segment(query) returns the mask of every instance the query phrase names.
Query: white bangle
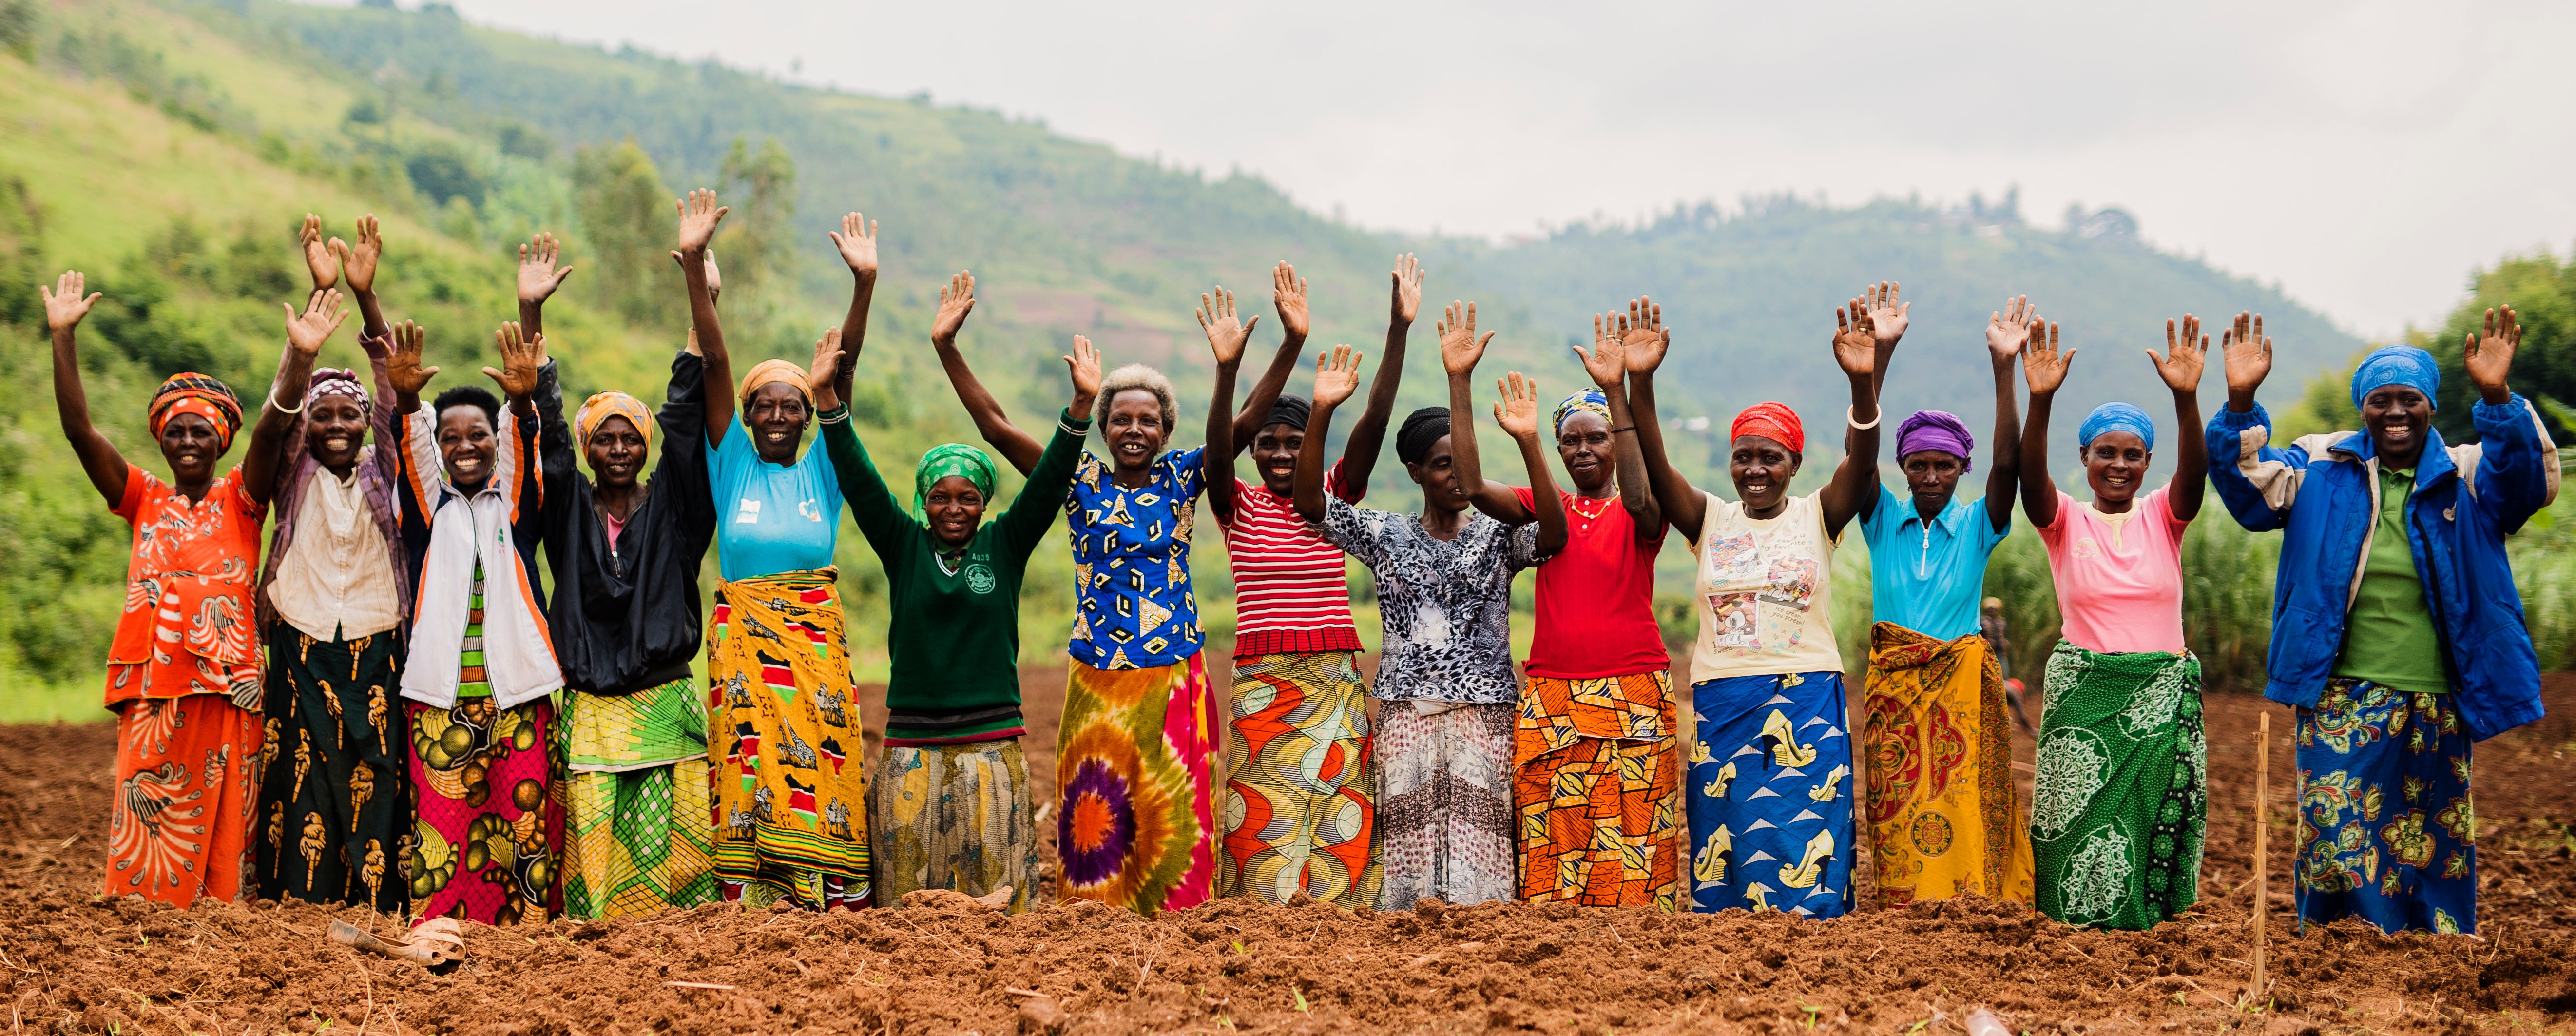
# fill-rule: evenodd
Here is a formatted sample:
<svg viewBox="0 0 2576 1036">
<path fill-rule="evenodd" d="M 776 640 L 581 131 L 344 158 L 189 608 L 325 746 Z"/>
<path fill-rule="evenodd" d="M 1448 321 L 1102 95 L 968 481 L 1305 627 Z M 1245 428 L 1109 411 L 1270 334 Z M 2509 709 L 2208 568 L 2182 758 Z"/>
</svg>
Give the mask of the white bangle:
<svg viewBox="0 0 2576 1036">
<path fill-rule="evenodd" d="M 293 409 L 289 409 L 282 406 L 277 402 L 273 388 L 267 399 L 267 406 L 284 415 L 291 416 L 299 415 L 303 411 L 305 404 L 309 402 L 310 393 L 308 389 L 306 400 Z"/>
<path fill-rule="evenodd" d="M 1855 408 L 1847 407 L 1847 425 L 1854 431 L 1865 431 L 1877 429 L 1883 419 L 1883 409 L 1878 417 L 1865 425 L 1856 421 Z"/>
</svg>

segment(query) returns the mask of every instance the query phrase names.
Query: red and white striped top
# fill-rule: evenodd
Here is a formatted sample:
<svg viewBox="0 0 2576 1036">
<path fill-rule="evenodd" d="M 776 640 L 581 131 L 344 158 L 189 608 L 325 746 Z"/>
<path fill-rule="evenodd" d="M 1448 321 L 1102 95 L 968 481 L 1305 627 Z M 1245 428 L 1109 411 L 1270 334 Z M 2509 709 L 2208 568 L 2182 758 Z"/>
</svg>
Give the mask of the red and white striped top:
<svg viewBox="0 0 2576 1036">
<path fill-rule="evenodd" d="M 1298 515 L 1290 498 L 1270 491 L 1265 485 L 1236 478 L 1231 522 L 1220 522 L 1235 584 L 1237 607 L 1235 656 L 1241 658 L 1274 653 L 1356 651 L 1361 648 L 1349 606 L 1349 586 L 1344 569 L 1345 554 Z M 1339 461 L 1326 475 L 1326 492 L 1354 504 L 1363 497 L 1366 486 L 1345 487 Z"/>
</svg>

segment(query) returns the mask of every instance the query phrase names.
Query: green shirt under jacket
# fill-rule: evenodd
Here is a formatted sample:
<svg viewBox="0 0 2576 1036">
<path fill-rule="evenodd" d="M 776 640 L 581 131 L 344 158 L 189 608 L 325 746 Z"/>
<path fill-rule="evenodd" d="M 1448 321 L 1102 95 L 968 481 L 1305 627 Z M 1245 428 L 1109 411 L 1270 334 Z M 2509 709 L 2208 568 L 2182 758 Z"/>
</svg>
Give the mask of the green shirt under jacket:
<svg viewBox="0 0 2576 1036">
<path fill-rule="evenodd" d="M 2380 504 L 2369 550 L 2363 561 L 2361 582 L 2349 608 L 2346 637 L 2332 675 L 2371 681 L 2401 692 L 2446 693 L 2450 685 L 2432 615 L 2420 580 L 2405 524 L 2406 509 L 2415 483 L 2415 471 L 2382 468 L 2378 472 Z"/>
</svg>

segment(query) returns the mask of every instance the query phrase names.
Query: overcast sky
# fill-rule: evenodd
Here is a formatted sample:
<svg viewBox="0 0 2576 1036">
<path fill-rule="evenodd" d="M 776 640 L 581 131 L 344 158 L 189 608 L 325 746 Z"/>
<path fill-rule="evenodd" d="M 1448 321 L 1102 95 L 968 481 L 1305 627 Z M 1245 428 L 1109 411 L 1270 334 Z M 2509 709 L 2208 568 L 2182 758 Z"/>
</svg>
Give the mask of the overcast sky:
<svg viewBox="0 0 2576 1036">
<path fill-rule="evenodd" d="M 2440 321 L 2473 269 L 2507 252 L 2576 246 L 2576 3 L 2169 3 L 2157 5 L 1909 4 L 1854 15 L 1855 5 L 1633 3 L 1614 10 L 1551 3 L 977 4 L 774 0 L 716 5 L 670 0 L 456 0 L 469 20 L 561 38 L 705 58 L 872 94 L 913 94 L 1042 118 L 1059 131 L 1172 163 L 1259 173 L 1308 206 L 1370 227 L 1507 236 L 1597 215 L 1625 220 L 1672 203 L 1789 190 L 1847 205 L 1885 194 L 1954 201 L 2019 185 L 2026 217 L 2055 227 L 2069 202 L 2127 207 L 2153 242 L 2282 286 L 2367 337 Z"/>
</svg>

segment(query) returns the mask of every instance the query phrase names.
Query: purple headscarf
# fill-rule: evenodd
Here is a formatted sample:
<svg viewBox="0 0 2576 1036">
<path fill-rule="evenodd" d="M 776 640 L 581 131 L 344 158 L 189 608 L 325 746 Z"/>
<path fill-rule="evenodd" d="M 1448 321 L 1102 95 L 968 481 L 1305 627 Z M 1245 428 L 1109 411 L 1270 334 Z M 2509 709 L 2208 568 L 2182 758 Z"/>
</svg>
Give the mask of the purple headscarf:
<svg viewBox="0 0 2576 1036">
<path fill-rule="evenodd" d="M 351 396 L 360 404 L 363 413 L 371 414 L 371 399 L 365 386 L 351 369 L 321 367 L 313 370 L 309 382 L 308 397 L 317 398 L 338 395 Z"/>
<path fill-rule="evenodd" d="M 1958 457 L 1962 464 L 1961 475 L 1972 469 L 1973 436 L 1960 418 L 1947 412 L 1935 410 L 1922 410 L 1911 415 L 1900 424 L 1897 433 L 1896 455 L 1899 459 L 1916 452 L 1928 450 L 1947 453 Z"/>
</svg>

